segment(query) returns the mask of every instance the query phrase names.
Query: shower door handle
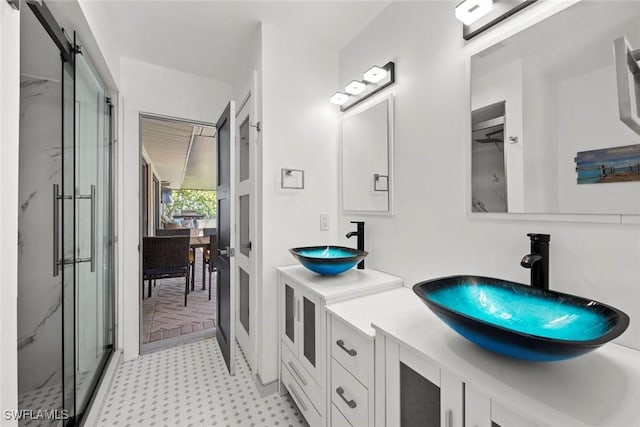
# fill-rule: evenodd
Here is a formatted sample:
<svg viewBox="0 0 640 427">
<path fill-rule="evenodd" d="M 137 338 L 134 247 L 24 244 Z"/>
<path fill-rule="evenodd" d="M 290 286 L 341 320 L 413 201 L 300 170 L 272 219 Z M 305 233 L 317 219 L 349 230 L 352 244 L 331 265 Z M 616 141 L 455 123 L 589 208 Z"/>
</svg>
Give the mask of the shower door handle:
<svg viewBox="0 0 640 427">
<path fill-rule="evenodd" d="M 85 262 L 90 262 L 90 271 L 95 273 L 96 246 L 95 248 L 96 240 L 95 236 L 96 232 L 96 186 L 91 184 L 90 189 L 90 195 L 78 195 L 76 199 L 90 199 L 90 258 L 79 258 L 75 261 L 78 263 Z"/>
<path fill-rule="evenodd" d="M 60 244 L 59 240 L 60 236 L 59 227 L 59 201 L 60 197 L 59 192 L 59 184 L 53 184 L 53 277 L 57 277 L 60 273 L 59 245 Z"/>
</svg>

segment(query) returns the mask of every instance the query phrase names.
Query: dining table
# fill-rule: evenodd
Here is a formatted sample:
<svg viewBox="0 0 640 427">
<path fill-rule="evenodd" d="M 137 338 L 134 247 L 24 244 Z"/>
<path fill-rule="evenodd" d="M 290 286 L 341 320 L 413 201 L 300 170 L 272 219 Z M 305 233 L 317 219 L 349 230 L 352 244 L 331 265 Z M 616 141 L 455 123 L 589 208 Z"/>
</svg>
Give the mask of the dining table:
<svg viewBox="0 0 640 427">
<path fill-rule="evenodd" d="M 196 252 L 195 249 L 199 248 L 203 248 L 202 255 L 203 271 L 202 290 L 206 289 L 204 277 L 204 253 L 205 249 L 209 247 L 210 241 L 210 236 L 190 236 L 190 248 L 194 250 L 194 258 L 197 254 L 197 250 Z M 192 291 L 194 287 L 194 282 L 192 282 Z M 195 270 L 192 275 L 195 276 Z M 194 267 L 195 265 L 195 259 L 194 261 Z"/>
</svg>

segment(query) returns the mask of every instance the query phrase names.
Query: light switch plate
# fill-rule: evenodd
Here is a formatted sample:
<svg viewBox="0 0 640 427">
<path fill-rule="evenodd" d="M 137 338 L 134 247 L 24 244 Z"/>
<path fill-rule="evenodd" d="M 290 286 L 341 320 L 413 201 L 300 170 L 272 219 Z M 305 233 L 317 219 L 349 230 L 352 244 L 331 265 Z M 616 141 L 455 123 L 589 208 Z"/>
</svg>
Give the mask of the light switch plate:
<svg viewBox="0 0 640 427">
<path fill-rule="evenodd" d="M 320 230 L 323 231 L 329 230 L 329 214 L 327 213 L 320 213 Z"/>
</svg>

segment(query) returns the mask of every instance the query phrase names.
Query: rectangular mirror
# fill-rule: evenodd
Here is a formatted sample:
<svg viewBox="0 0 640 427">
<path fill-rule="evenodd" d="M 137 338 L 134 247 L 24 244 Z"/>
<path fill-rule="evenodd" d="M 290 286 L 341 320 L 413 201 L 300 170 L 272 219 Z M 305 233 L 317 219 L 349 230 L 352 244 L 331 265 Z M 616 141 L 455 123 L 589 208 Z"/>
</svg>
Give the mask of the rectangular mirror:
<svg viewBox="0 0 640 427">
<path fill-rule="evenodd" d="M 470 151 L 470 208 L 472 212 L 564 214 L 593 214 L 640 215 L 640 169 L 637 146 L 640 137 L 620 119 L 614 45 L 614 40 L 625 36 L 631 46 L 640 47 L 640 1 L 581 1 L 471 56 L 470 61 L 471 115 L 471 136 L 467 146 Z M 585 167 L 597 170 L 603 177 L 578 181 L 578 172 L 583 173 Z M 593 153 L 601 153 L 597 164 L 585 163 L 584 159 L 594 158 Z M 629 156 L 612 156 L 623 152 L 629 152 Z"/>
<path fill-rule="evenodd" d="M 363 214 L 392 214 L 393 181 L 392 170 L 393 136 L 393 107 L 392 96 L 380 100 L 363 105 L 362 107 L 344 115 L 342 123 L 341 169 L 342 175 L 342 207 L 345 212 Z"/>
</svg>

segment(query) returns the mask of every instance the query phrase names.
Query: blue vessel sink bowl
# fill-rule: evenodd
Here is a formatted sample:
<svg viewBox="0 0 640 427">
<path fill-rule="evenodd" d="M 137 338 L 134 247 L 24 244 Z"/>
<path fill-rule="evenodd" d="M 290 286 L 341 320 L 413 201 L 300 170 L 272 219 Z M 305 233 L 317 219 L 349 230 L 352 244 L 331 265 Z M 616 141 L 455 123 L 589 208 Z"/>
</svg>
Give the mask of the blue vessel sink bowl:
<svg viewBox="0 0 640 427">
<path fill-rule="evenodd" d="M 340 274 L 351 269 L 369 254 L 368 252 L 346 247 L 336 246 L 312 246 L 308 247 L 301 247 L 290 249 L 291 254 L 305 267 L 311 271 L 322 275 L 331 276 Z"/>
<path fill-rule="evenodd" d="M 449 326 L 465 338 L 490 351 L 515 358 L 533 361 L 559 361 L 580 356 L 620 336 L 628 327 L 629 317 L 622 311 L 592 300 L 548 290 L 536 289 L 526 285 L 494 278 L 471 276 L 452 276 L 422 282 L 414 285 L 413 290 L 430 309 Z"/>
</svg>

